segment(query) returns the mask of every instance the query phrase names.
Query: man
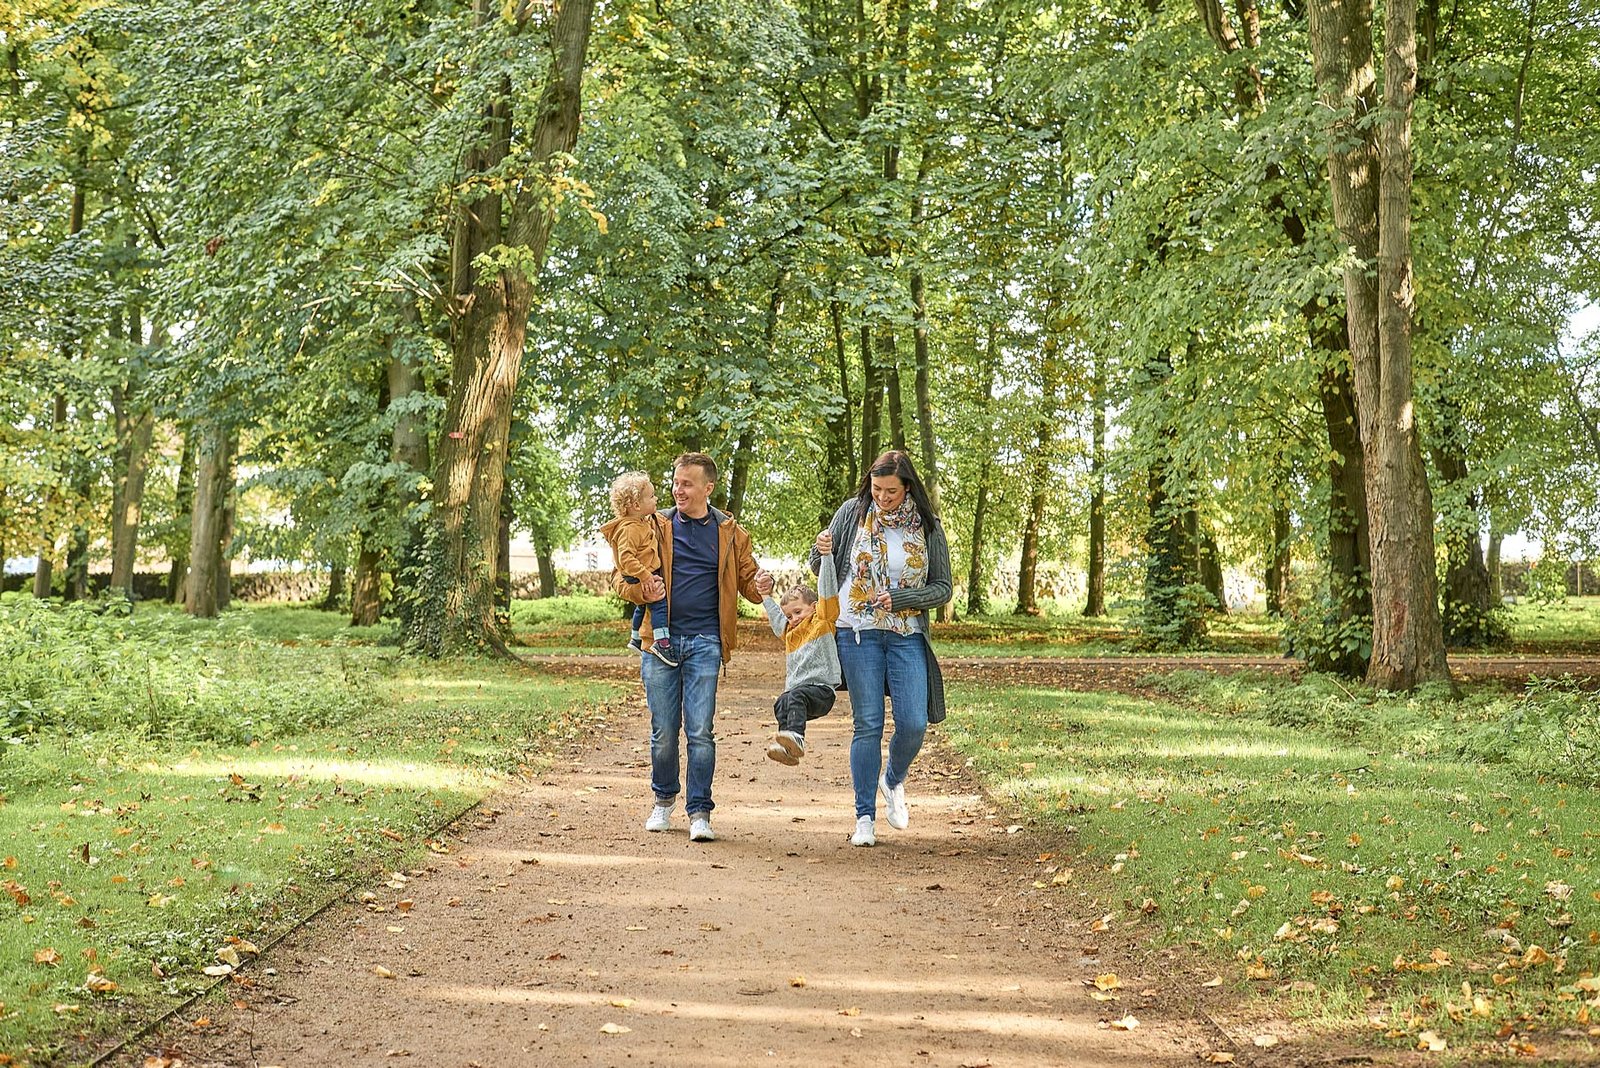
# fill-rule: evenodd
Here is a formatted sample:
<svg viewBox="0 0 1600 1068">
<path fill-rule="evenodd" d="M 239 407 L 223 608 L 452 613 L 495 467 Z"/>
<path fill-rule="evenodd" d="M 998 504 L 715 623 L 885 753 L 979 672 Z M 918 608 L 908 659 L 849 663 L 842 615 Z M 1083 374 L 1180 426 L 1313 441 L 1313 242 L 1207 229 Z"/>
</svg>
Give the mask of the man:
<svg viewBox="0 0 1600 1068">
<path fill-rule="evenodd" d="M 649 654 L 641 658 L 641 675 L 651 716 L 651 782 L 655 804 L 644 826 L 647 831 L 667 831 L 680 787 L 679 733 L 687 738 L 686 811 L 690 821 L 690 841 L 714 841 L 710 820 L 715 759 L 713 728 L 718 675 L 736 647 L 737 596 L 758 604 L 774 585 L 771 575 L 756 566 L 748 533 L 728 515 L 708 504 L 718 475 L 714 461 L 703 453 L 684 453 L 674 461 L 672 491 L 676 507 L 660 514 L 671 523 L 672 536 L 661 544 L 661 574 L 640 583 L 615 582 L 618 595 L 637 605 L 667 597 L 668 625 L 676 668 Z"/>
</svg>

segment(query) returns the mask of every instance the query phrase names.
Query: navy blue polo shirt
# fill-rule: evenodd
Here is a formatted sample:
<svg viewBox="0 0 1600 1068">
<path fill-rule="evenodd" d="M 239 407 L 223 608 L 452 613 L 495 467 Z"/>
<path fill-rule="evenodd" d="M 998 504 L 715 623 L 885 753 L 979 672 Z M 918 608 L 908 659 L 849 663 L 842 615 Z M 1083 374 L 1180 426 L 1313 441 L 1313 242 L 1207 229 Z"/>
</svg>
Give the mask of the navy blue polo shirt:
<svg viewBox="0 0 1600 1068">
<path fill-rule="evenodd" d="M 669 628 L 674 634 L 720 636 L 718 581 L 719 554 L 717 524 L 710 512 L 702 519 L 690 519 L 675 509 L 673 517 L 673 544 Z"/>
</svg>

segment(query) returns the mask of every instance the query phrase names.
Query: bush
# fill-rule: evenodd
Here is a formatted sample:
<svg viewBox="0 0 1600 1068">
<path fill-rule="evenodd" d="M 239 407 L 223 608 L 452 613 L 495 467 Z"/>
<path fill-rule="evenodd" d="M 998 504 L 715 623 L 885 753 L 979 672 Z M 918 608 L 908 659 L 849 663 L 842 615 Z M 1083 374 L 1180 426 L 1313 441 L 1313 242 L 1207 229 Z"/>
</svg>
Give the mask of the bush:
<svg viewBox="0 0 1600 1068">
<path fill-rule="evenodd" d="M 201 621 L 167 613 L 141 612 L 132 617 L 104 612 L 84 603 L 57 606 L 20 597 L 0 604 L 0 735 L 24 739 L 54 732 L 131 731 L 146 735 L 241 744 L 336 723 L 359 713 L 373 698 L 369 673 L 346 653 L 310 661 L 285 644 L 263 641 L 251 634 L 243 620 Z"/>
</svg>

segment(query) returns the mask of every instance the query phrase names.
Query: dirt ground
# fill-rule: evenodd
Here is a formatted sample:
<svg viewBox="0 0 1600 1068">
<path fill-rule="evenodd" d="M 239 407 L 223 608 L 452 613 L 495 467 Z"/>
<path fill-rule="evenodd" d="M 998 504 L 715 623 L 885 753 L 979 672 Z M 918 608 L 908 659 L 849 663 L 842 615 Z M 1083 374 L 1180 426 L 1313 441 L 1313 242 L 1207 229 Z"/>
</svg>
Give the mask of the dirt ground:
<svg viewBox="0 0 1600 1068">
<path fill-rule="evenodd" d="M 1201 1064 L 1213 1053 L 1232 1053 L 1237 1064 L 1308 1065 L 1414 1063 L 1295 1034 L 1233 991 L 1203 985 L 1213 974 L 1176 951 L 1151 949 L 1140 924 L 1093 931 L 1096 919 L 1122 905 L 1047 885 L 1040 858 L 1072 844 L 1014 822 L 988 802 L 934 731 L 908 783 L 912 826 L 897 833 L 880 820 L 877 848 L 851 848 L 848 704 L 811 726 L 809 753 L 797 769 L 764 758 L 782 657 L 757 651 L 734 660 L 718 695 L 715 843 L 690 844 L 681 804 L 667 834 L 642 831 L 649 806 L 648 723 L 641 694 L 633 696 L 537 781 L 504 790 L 452 829 L 443 852 L 399 879 L 382 879 L 270 950 L 229 993 L 198 1004 L 164 1032 L 129 1048 L 114 1064 L 306 1068 L 367 1065 L 540 1066 L 926 1065 L 947 1068 Z M 1116 1000 L 1094 1000 L 1094 979 L 1116 974 Z M 591 657 L 576 671 L 617 670 Z M 1281 1040 L 1269 1049 L 1254 1044 L 1265 1033 Z"/>
</svg>

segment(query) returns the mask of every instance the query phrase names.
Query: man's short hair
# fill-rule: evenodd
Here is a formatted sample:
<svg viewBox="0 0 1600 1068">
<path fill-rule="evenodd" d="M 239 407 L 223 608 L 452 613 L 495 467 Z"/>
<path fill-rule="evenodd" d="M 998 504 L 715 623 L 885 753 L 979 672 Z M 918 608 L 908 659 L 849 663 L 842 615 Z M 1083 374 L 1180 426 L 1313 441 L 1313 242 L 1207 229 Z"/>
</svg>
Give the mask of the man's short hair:
<svg viewBox="0 0 1600 1068">
<path fill-rule="evenodd" d="M 682 466 L 697 466 L 701 468 L 708 482 L 716 482 L 718 475 L 717 466 L 709 455 L 699 452 L 686 452 L 679 455 L 673 462 L 673 471 Z"/>
</svg>

